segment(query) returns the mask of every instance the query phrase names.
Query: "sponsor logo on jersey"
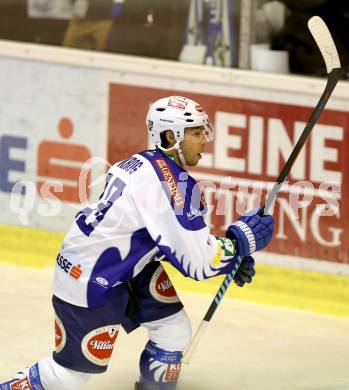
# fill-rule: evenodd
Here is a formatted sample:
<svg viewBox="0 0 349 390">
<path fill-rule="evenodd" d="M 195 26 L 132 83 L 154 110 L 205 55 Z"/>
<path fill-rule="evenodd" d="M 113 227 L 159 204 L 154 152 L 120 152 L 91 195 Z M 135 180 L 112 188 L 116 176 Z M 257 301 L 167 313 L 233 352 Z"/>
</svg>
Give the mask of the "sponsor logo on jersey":
<svg viewBox="0 0 349 390">
<path fill-rule="evenodd" d="M 162 266 L 163 265 L 159 265 L 159 266 L 154 273 L 150 281 L 150 285 L 149 287 L 151 295 L 158 301 L 164 303 L 176 303 L 180 301 L 175 289 L 174 288 L 171 281 Z"/>
<path fill-rule="evenodd" d="M 59 353 L 64 347 L 66 343 L 66 332 L 63 324 L 57 315 L 56 313 L 55 315 L 55 349 L 56 353 Z"/>
<path fill-rule="evenodd" d="M 176 207 L 183 207 L 184 205 L 184 201 L 182 195 L 179 190 L 177 184 L 177 182 L 175 176 L 164 158 L 160 158 L 155 160 L 155 161 L 158 166 L 166 184 L 172 199 L 173 200 Z"/>
<path fill-rule="evenodd" d="M 81 266 L 79 263 L 78 265 L 74 265 L 71 269 L 71 272 L 70 270 L 69 275 L 73 277 L 75 279 L 79 279 L 81 275 L 82 271 L 81 270 Z"/>
<path fill-rule="evenodd" d="M 105 278 L 101 277 L 97 277 L 96 280 L 100 285 L 107 286 L 109 284 L 107 280 Z"/>
<path fill-rule="evenodd" d="M 188 220 L 192 220 L 199 216 L 201 216 L 201 214 L 200 210 L 198 210 L 191 205 L 190 206 L 190 210 L 191 211 L 187 212 L 187 216 Z"/>
<path fill-rule="evenodd" d="M 114 346 L 119 330 L 120 325 L 110 325 L 108 326 L 100 327 L 88 333 L 83 339 L 81 343 L 82 352 L 87 359 L 91 362 L 97 365 L 102 366 L 107 366 L 113 350 Z"/>
<path fill-rule="evenodd" d="M 108 289 L 109 283 L 109 281 L 103 277 L 101 276 L 99 276 L 97 277 L 91 282 L 105 289 Z"/>
<path fill-rule="evenodd" d="M 10 384 L 9 390 L 31 390 L 32 388 L 30 384 L 29 379 L 26 377 L 22 379 L 17 381 Z"/>
<path fill-rule="evenodd" d="M 165 377 L 165 381 L 169 382 L 170 381 L 177 381 L 179 378 L 180 373 L 181 369 L 181 363 L 176 363 L 178 364 L 168 364 L 166 371 Z"/>
<path fill-rule="evenodd" d="M 82 273 L 81 265 L 80 264 L 74 265 L 67 259 L 62 255 L 58 254 L 56 259 L 57 263 L 57 264 L 64 272 L 68 274 L 72 277 L 77 280 L 79 279 Z"/>
</svg>

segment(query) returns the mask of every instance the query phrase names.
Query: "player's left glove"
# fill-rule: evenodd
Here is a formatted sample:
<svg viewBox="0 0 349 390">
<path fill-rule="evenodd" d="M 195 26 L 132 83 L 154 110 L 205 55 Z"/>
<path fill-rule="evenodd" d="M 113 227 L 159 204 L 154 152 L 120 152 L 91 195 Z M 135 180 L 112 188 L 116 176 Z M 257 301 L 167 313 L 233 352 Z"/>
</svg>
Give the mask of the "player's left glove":
<svg viewBox="0 0 349 390">
<path fill-rule="evenodd" d="M 254 264 L 255 264 L 254 260 L 252 256 L 248 256 L 243 259 L 240 266 L 233 279 L 234 279 L 235 284 L 239 286 L 239 287 L 243 287 L 245 283 L 251 283 L 252 279 L 255 274 Z"/>
<path fill-rule="evenodd" d="M 229 226 L 226 235 L 229 239 L 235 239 L 237 243 L 237 251 L 238 255 L 244 258 L 250 255 L 254 252 L 263 249 L 268 245 L 272 238 L 274 227 L 274 218 L 270 215 L 259 215 L 258 213 L 259 209 L 255 209 L 242 216 L 235 222 Z"/>
</svg>

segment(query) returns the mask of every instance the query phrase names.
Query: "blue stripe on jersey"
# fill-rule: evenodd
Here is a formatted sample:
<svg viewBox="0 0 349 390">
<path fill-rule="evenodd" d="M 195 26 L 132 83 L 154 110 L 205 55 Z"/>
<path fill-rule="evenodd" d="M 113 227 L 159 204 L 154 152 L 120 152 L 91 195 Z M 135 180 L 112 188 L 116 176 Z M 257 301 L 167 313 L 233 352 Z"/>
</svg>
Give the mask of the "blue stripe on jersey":
<svg viewBox="0 0 349 390">
<path fill-rule="evenodd" d="M 178 221 L 184 229 L 192 231 L 202 230 L 206 226 L 203 217 L 207 207 L 202 202 L 201 191 L 197 182 L 181 167 L 159 150 L 151 150 L 138 153 L 150 162 L 163 186 L 165 192 L 174 211 Z"/>
<path fill-rule="evenodd" d="M 135 266 L 141 258 L 156 246 L 156 244 L 151 238 L 145 227 L 133 233 L 130 240 L 130 250 L 126 257 L 123 260 L 117 247 L 107 248 L 98 258 L 91 274 L 87 289 L 87 297 L 88 307 L 95 307 L 106 303 L 112 292 L 112 287 L 119 282 L 123 282 L 129 280 L 133 275 L 133 270 Z"/>
</svg>

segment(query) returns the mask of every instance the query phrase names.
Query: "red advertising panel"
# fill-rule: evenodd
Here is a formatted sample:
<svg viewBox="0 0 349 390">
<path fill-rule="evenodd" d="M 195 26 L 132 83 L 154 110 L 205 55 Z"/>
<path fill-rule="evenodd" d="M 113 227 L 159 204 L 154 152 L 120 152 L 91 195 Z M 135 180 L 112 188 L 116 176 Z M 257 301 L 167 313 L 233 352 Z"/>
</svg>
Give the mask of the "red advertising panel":
<svg viewBox="0 0 349 390">
<path fill-rule="evenodd" d="M 215 141 L 208 147 L 201 164 L 191 171 L 205 189 L 206 199 L 211 211 L 207 217 L 207 222 L 216 234 L 223 235 L 227 226 L 247 209 L 260 205 L 276 180 L 283 165 L 289 156 L 311 113 L 314 108 L 292 105 L 193 93 L 185 91 L 175 91 L 176 95 L 181 95 L 194 99 L 204 107 L 210 117 L 215 129 Z M 267 248 L 270 252 L 345 263 L 349 263 L 349 206 L 346 155 L 349 144 L 348 124 L 349 112 L 326 109 L 298 158 L 274 205 L 273 212 L 276 222 L 276 231 L 272 244 Z M 160 98 L 175 93 L 171 90 L 116 84 L 110 84 L 108 160 L 112 163 L 148 147 L 148 136 L 145 124 L 145 117 L 150 103 Z"/>
</svg>

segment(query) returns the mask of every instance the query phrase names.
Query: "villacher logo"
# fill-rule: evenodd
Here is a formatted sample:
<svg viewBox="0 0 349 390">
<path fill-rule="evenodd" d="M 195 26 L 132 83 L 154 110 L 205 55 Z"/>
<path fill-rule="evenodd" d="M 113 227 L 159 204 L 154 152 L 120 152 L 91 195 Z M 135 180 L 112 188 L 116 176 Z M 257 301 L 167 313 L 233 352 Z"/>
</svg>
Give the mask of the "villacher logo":
<svg viewBox="0 0 349 390">
<path fill-rule="evenodd" d="M 113 350 L 116 339 L 118 335 L 120 325 L 111 325 L 98 328 L 88 333 L 83 339 L 81 345 L 82 351 L 84 355 L 88 360 L 97 365 L 102 366 L 107 366 Z"/>
<path fill-rule="evenodd" d="M 151 294 L 157 301 L 165 303 L 174 303 L 179 302 L 179 298 L 174 287 L 173 286 L 167 274 L 161 265 L 156 269 L 151 279 L 149 288 Z"/>
</svg>

